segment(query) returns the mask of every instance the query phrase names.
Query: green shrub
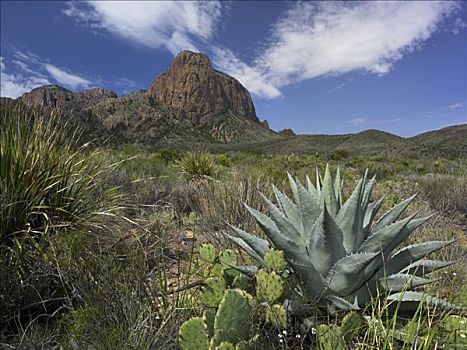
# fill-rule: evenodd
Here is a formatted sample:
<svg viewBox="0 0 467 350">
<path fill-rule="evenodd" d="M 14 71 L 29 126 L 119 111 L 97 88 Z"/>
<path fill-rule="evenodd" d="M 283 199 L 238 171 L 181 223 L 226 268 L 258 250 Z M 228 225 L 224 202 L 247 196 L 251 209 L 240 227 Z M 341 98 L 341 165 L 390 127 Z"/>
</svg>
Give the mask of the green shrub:
<svg viewBox="0 0 467 350">
<path fill-rule="evenodd" d="M 181 174 L 186 180 L 191 181 L 207 181 L 212 180 L 216 178 L 218 174 L 218 168 L 212 158 L 210 154 L 203 152 L 189 152 L 188 154 L 176 163 L 177 167 Z"/>
</svg>

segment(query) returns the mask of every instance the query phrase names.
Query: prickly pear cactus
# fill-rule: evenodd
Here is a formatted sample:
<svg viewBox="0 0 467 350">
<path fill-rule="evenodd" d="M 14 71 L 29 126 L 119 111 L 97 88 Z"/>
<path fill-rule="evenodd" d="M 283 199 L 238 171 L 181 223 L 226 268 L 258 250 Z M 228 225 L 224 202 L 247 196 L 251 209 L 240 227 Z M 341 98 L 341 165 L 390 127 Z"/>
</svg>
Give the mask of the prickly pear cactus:
<svg viewBox="0 0 467 350">
<path fill-rule="evenodd" d="M 209 342 L 208 337 L 206 331 L 206 326 L 203 319 L 199 317 L 195 317 L 183 323 L 179 331 L 179 340 L 182 350 L 209 350 Z"/>
<path fill-rule="evenodd" d="M 362 315 L 355 312 L 349 312 L 342 320 L 340 330 L 346 342 L 348 342 L 359 333 L 360 333 L 365 325 L 365 320 Z"/>
<path fill-rule="evenodd" d="M 321 324 L 317 328 L 317 336 L 316 338 L 318 349 L 323 350 L 346 350 L 345 340 L 338 326 L 334 325 Z"/>
<path fill-rule="evenodd" d="M 215 348 L 225 341 L 235 344 L 243 340 L 250 340 L 250 332 L 253 315 L 253 298 L 248 294 L 243 291 L 236 289 L 230 289 L 226 291 L 217 311 L 214 323 L 214 336 L 211 341 L 211 346 Z"/>
<path fill-rule="evenodd" d="M 232 344 L 228 342 L 222 342 L 219 347 L 216 348 L 216 350 L 236 350 L 236 347 Z"/>
<path fill-rule="evenodd" d="M 274 271 L 270 272 L 263 270 L 259 270 L 256 275 L 256 293 L 257 299 L 261 302 L 266 302 L 273 303 L 281 297 L 283 292 L 283 282 L 280 276 L 277 275 Z"/>
<path fill-rule="evenodd" d="M 273 270 L 279 273 L 283 272 L 286 268 L 287 264 L 284 258 L 284 255 L 283 251 L 280 251 L 272 249 L 268 251 L 267 251 L 265 255 L 264 256 L 264 260 L 268 268 Z"/>
<path fill-rule="evenodd" d="M 219 260 L 225 267 L 230 268 L 231 266 L 235 266 L 237 263 L 237 258 L 236 253 L 232 250 L 228 249 L 224 249 L 219 256 Z"/>
<path fill-rule="evenodd" d="M 220 277 L 213 277 L 206 279 L 205 284 L 201 287 L 200 300 L 201 304 L 207 307 L 217 307 L 222 299 L 226 288 L 226 283 L 224 279 Z"/>
<path fill-rule="evenodd" d="M 287 315 L 286 311 L 282 306 L 278 304 L 275 304 L 271 306 L 270 305 L 266 305 L 266 322 L 272 325 L 277 328 L 282 329 L 286 329 L 287 327 Z"/>
<path fill-rule="evenodd" d="M 200 256 L 203 260 L 207 262 L 212 263 L 214 262 L 217 256 L 217 252 L 215 247 L 212 244 L 208 243 L 204 243 L 206 244 L 202 244 L 199 248 L 199 252 Z"/>
</svg>

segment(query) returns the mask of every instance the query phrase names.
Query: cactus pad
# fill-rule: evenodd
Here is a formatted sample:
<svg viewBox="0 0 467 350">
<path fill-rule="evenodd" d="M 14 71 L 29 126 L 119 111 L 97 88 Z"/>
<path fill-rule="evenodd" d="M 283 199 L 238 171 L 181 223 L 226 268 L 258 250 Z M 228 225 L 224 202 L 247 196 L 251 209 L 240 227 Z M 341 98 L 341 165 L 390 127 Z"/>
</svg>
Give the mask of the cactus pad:
<svg viewBox="0 0 467 350">
<path fill-rule="evenodd" d="M 222 251 L 219 257 L 220 262 L 227 267 L 235 266 L 237 263 L 237 258 L 236 254 L 233 250 L 229 249 L 226 249 Z"/>
<path fill-rule="evenodd" d="M 200 303 L 208 307 L 217 307 L 222 299 L 224 293 L 226 289 L 226 284 L 224 279 L 219 277 L 213 277 L 206 279 L 205 284 L 201 288 L 200 299 Z"/>
<path fill-rule="evenodd" d="M 214 262 L 217 256 L 216 248 L 211 244 L 209 243 L 204 243 L 206 244 L 202 244 L 199 248 L 199 252 L 200 256 L 204 261 L 212 263 Z"/>
<path fill-rule="evenodd" d="M 268 272 L 264 270 L 260 270 L 256 275 L 256 294 L 259 301 L 273 303 L 282 296 L 283 290 L 283 282 L 280 276 L 279 276 L 274 272 Z"/>
<path fill-rule="evenodd" d="M 340 330 L 338 326 L 334 325 L 321 324 L 317 328 L 317 339 L 316 337 L 318 347 L 317 348 L 321 350 L 343 350 L 347 349 L 346 344 L 345 346 L 345 341 Z"/>
<path fill-rule="evenodd" d="M 283 272 L 286 268 L 287 264 L 284 258 L 284 255 L 283 251 L 280 251 L 272 249 L 268 251 L 267 251 L 265 255 L 264 256 L 264 260 L 268 268 L 273 270 L 279 273 Z"/>
<path fill-rule="evenodd" d="M 341 326 L 341 332 L 347 342 L 351 340 L 354 337 L 361 331 L 365 324 L 365 320 L 362 315 L 355 312 L 350 312 L 342 319 Z"/>
<path fill-rule="evenodd" d="M 235 346 L 228 342 L 222 342 L 219 347 L 216 348 L 216 350 L 235 350 L 236 348 Z"/>
<path fill-rule="evenodd" d="M 225 293 L 223 298 L 219 305 L 214 324 L 215 335 L 211 342 L 212 347 L 218 346 L 225 341 L 235 344 L 243 340 L 247 341 L 250 337 L 250 330 L 253 316 L 252 313 L 252 298 L 249 294 L 237 289 L 228 289 Z"/>
<path fill-rule="evenodd" d="M 271 305 L 273 306 L 267 305 L 266 308 L 266 322 L 272 325 L 277 328 L 282 329 L 286 329 L 287 327 L 287 315 L 286 311 L 282 306 L 278 304 Z"/>
<path fill-rule="evenodd" d="M 195 317 L 183 323 L 179 331 L 179 339 L 182 350 L 208 350 L 209 348 L 208 338 L 206 332 L 206 326 L 203 319 L 198 317 Z"/>
</svg>

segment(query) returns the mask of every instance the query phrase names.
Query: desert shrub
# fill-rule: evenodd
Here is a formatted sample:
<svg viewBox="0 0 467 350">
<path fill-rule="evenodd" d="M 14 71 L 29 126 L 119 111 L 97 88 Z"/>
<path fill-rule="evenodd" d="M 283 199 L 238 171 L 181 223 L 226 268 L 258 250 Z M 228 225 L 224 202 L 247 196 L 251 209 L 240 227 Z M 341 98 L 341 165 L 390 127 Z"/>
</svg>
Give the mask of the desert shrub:
<svg viewBox="0 0 467 350">
<path fill-rule="evenodd" d="M 216 178 L 218 174 L 218 168 L 211 156 L 211 155 L 205 152 L 188 152 L 181 160 L 177 161 L 176 165 L 180 173 L 186 180 L 191 181 L 207 181 L 212 180 Z"/>
<path fill-rule="evenodd" d="M 456 212 L 461 214 L 467 217 L 467 176 L 437 175 L 430 175 L 432 176 L 425 175 L 417 178 L 417 181 L 420 187 L 422 195 L 428 200 L 434 209 L 441 211 Z"/>
<path fill-rule="evenodd" d="M 110 213 L 119 197 L 115 190 L 106 188 L 104 174 L 113 167 L 104 168 L 97 158 L 98 152 L 85 151 L 79 144 L 78 134 L 70 132 L 66 124 L 56 113 L 47 114 L 31 113 L 23 108 L 2 112 L 0 134 L 0 266 L 1 270 L 0 295 L 0 325 L 15 320 L 32 317 L 37 313 L 47 313 L 50 308 L 54 309 L 65 300 L 65 291 L 55 267 L 46 257 L 49 247 L 49 237 L 60 234 L 83 225 L 90 226 L 109 221 L 101 218 Z"/>
</svg>

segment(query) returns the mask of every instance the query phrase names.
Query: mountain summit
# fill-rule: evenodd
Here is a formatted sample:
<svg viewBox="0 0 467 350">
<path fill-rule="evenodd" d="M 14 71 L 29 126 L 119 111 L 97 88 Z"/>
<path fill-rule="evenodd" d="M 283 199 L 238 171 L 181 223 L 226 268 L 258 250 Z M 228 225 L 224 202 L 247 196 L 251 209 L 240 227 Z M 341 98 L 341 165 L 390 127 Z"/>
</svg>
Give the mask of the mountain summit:
<svg viewBox="0 0 467 350">
<path fill-rule="evenodd" d="M 150 86 L 148 93 L 160 106 L 167 109 L 179 118 L 188 118 L 195 124 L 204 124 L 206 120 L 230 114 L 239 117 L 243 117 L 254 121 L 258 121 L 251 96 L 247 89 L 236 79 L 213 69 L 209 57 L 205 54 L 188 51 L 181 51 L 175 58 L 168 70 L 157 77 Z"/>
</svg>

